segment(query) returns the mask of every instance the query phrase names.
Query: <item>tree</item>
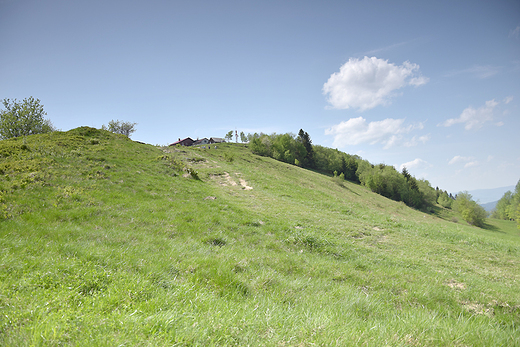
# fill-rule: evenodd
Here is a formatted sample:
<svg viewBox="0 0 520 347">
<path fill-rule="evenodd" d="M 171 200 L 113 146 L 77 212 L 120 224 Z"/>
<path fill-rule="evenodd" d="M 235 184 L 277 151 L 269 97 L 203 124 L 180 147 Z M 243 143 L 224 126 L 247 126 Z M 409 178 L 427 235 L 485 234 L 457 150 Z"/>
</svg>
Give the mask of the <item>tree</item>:
<svg viewBox="0 0 520 347">
<path fill-rule="evenodd" d="M 312 142 L 308 133 L 303 131 L 301 128 L 298 134 L 298 141 L 303 144 L 304 147 L 306 151 L 304 167 L 313 168 L 315 168 L 314 152 L 313 149 Z"/>
<path fill-rule="evenodd" d="M 119 134 L 126 135 L 124 136 L 130 137 L 130 135 L 136 131 L 135 126 L 138 123 L 124 122 L 111 120 L 108 124 L 107 128 L 104 124 L 102 127 L 103 130 L 107 130 L 114 133 Z"/>
<path fill-rule="evenodd" d="M 503 196 L 497 203 L 492 213 L 492 217 L 507 220 L 505 219 L 510 219 L 509 217 L 511 209 L 511 206 L 513 202 L 513 194 L 511 191 L 507 191 Z"/>
<path fill-rule="evenodd" d="M 479 227 L 483 227 L 486 216 L 486 211 L 476 202 L 472 200 L 472 195 L 465 191 L 458 194 L 453 204 L 454 209 L 461 214 L 463 219 L 471 225 L 474 225 Z"/>
<path fill-rule="evenodd" d="M 520 218 L 518 218 L 519 215 L 520 217 L 520 204 L 518 204 L 517 206 L 517 226 L 519 230 L 520 228 Z"/>
<path fill-rule="evenodd" d="M 272 155 L 271 150 L 271 143 L 270 139 L 268 135 L 262 134 L 257 137 L 255 132 L 255 134 L 253 137 L 250 141 L 250 148 L 253 153 L 263 156 L 270 156 Z"/>
<path fill-rule="evenodd" d="M 240 134 L 240 138 L 242 143 L 248 142 L 248 141 L 247 137 L 243 131 Z"/>
<path fill-rule="evenodd" d="M 442 191 L 444 192 L 441 192 L 437 200 L 438 204 L 444 207 L 445 208 L 451 208 L 453 200 L 451 199 L 447 193 L 448 192 Z"/>
<path fill-rule="evenodd" d="M 501 199 L 497 203 L 495 208 L 492 213 L 492 217 L 501 219 L 510 220 L 516 220 L 520 228 L 520 180 L 516 186 L 514 192 L 509 191 L 505 193 Z"/>
<path fill-rule="evenodd" d="M 414 178 L 412 179 L 416 181 L 418 188 L 419 193 L 422 195 L 423 200 L 423 204 L 432 206 L 435 205 L 436 201 L 437 201 L 437 197 L 435 189 L 430 185 L 429 181 L 422 179 L 416 180 Z"/>
<path fill-rule="evenodd" d="M 341 172 L 345 175 L 347 171 L 347 163 L 345 157 L 346 156 L 341 156 Z"/>
<path fill-rule="evenodd" d="M 347 161 L 346 165 L 345 179 L 346 179 L 353 182 L 359 182 L 359 180 L 356 174 L 357 169 L 358 165 L 355 159 L 351 156 L 350 156 Z"/>
<path fill-rule="evenodd" d="M 408 181 L 410 180 L 412 176 L 409 173 L 406 167 L 404 166 L 403 165 L 402 174 L 406 179 Z"/>
<path fill-rule="evenodd" d="M 51 132 L 56 130 L 49 119 L 44 118 L 47 114 L 40 103 L 40 99 L 34 99 L 32 96 L 20 102 L 16 100 L 4 99 L 3 102 L 5 109 L 0 111 L 0 139 L 5 139 L 17 137 Z"/>
<path fill-rule="evenodd" d="M 229 142 L 232 140 L 233 134 L 233 130 L 231 130 L 225 135 L 225 139 Z"/>
</svg>

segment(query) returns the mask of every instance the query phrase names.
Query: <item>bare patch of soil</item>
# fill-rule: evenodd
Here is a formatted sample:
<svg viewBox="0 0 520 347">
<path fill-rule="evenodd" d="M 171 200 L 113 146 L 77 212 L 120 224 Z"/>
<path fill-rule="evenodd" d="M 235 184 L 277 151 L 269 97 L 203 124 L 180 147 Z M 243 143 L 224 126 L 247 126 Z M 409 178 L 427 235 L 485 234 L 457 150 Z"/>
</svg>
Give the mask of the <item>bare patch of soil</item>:
<svg viewBox="0 0 520 347">
<path fill-rule="evenodd" d="M 240 178 L 239 181 L 242 187 L 246 190 L 250 190 L 254 189 L 252 187 L 247 185 L 247 182 L 243 179 Z"/>
<path fill-rule="evenodd" d="M 220 179 L 219 184 L 222 186 L 238 186 L 238 183 L 245 190 L 250 190 L 254 189 L 250 186 L 248 184 L 244 179 L 240 178 L 239 179 L 239 183 L 236 182 L 233 178 L 228 172 L 224 172 L 223 174 L 219 175 L 210 175 L 211 178 L 216 179 Z M 236 177 L 240 175 L 240 173 L 235 173 Z"/>
<path fill-rule="evenodd" d="M 486 306 L 483 304 L 467 301 L 460 302 L 466 310 L 471 313 L 479 315 L 485 315 L 492 316 L 494 313 L 494 309 L 488 305 Z"/>
<path fill-rule="evenodd" d="M 458 282 L 452 279 L 445 283 L 448 286 L 453 289 L 463 290 L 466 289 L 466 285 L 463 283 Z"/>
<path fill-rule="evenodd" d="M 224 176 L 223 176 L 231 186 L 237 186 L 237 184 L 231 177 L 229 173 L 225 172 Z"/>
</svg>

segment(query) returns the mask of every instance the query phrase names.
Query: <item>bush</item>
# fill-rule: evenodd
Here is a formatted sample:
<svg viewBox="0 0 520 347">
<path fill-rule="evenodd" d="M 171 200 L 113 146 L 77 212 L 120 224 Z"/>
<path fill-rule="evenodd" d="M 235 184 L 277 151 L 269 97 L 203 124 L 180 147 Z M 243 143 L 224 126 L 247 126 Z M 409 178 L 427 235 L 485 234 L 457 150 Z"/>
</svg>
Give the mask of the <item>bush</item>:
<svg viewBox="0 0 520 347">
<path fill-rule="evenodd" d="M 338 177 L 336 170 L 334 173 L 334 177 L 332 178 L 335 183 L 342 187 L 344 187 L 345 180 L 344 175 L 342 172 Z"/>
<path fill-rule="evenodd" d="M 196 180 L 200 180 L 200 178 L 197 171 L 195 169 L 188 167 L 185 168 L 185 169 L 188 174 L 194 179 Z"/>
<path fill-rule="evenodd" d="M 0 110 L 0 139 L 5 139 L 31 135 L 36 134 L 48 133 L 56 130 L 49 119 L 43 118 L 46 114 L 41 104 L 39 99 L 35 99 L 32 97 L 24 99 L 21 103 L 16 100 L 4 99 L 2 102 L 6 110 Z"/>
<path fill-rule="evenodd" d="M 230 163 L 234 161 L 234 156 L 231 154 L 226 153 L 224 154 L 224 158 L 227 162 L 231 162 Z"/>
<path fill-rule="evenodd" d="M 483 207 L 473 200 L 471 195 L 467 192 L 460 192 L 457 196 L 455 201 L 453 205 L 455 210 L 456 211 L 461 214 L 462 217 L 468 224 L 473 225 L 480 227 L 483 227 L 487 214 Z"/>
<path fill-rule="evenodd" d="M 448 195 L 446 192 L 442 192 L 439 196 L 437 200 L 439 205 L 443 206 L 442 207 L 451 209 L 453 201 Z"/>
<path fill-rule="evenodd" d="M 108 123 L 108 127 L 104 125 L 102 125 L 102 130 L 107 130 L 114 133 L 119 134 L 126 135 L 124 136 L 130 137 L 130 135 L 136 131 L 135 126 L 138 123 L 124 122 L 118 120 L 116 121 L 112 120 Z"/>
</svg>

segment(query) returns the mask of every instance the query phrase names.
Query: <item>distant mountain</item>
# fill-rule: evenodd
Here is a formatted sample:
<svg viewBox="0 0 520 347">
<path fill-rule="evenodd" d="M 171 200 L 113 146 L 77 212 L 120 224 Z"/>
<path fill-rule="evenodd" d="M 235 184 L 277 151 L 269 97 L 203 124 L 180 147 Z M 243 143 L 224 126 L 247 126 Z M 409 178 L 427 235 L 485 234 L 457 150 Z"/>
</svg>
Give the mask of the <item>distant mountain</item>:
<svg viewBox="0 0 520 347">
<path fill-rule="evenodd" d="M 484 204 L 480 204 L 486 211 L 490 212 L 495 208 L 498 201 L 497 199 L 497 201 L 489 202 Z"/>
<path fill-rule="evenodd" d="M 504 194 L 508 191 L 514 191 L 515 187 L 513 184 L 513 186 L 509 186 L 497 188 L 489 189 L 480 189 L 468 191 L 472 196 L 474 201 L 478 201 L 480 205 L 482 205 L 493 202 L 497 203 L 496 202 L 503 197 Z"/>
</svg>

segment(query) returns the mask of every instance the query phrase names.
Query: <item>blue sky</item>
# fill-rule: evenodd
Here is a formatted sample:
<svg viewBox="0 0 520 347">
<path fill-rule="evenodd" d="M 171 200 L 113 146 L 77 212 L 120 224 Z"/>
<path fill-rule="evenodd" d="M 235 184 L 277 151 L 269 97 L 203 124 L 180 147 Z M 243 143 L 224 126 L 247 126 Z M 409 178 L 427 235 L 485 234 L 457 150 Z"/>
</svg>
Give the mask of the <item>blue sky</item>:
<svg viewBox="0 0 520 347">
<path fill-rule="evenodd" d="M 520 1 L 196 1 L 62 1 L 0 0 L 0 98 L 21 99 L 31 96 L 40 99 L 55 126 L 63 131 L 85 125 L 99 128 L 114 118 L 139 123 L 132 139 L 154 144 L 168 144 L 185 137 L 223 137 L 230 130 L 271 133 L 297 132 L 301 127 L 310 134 L 313 143 L 357 154 L 375 164 L 382 163 L 401 169 L 404 164 L 415 177 L 428 179 L 432 185 L 453 192 L 515 185 L 520 178 Z"/>
</svg>

